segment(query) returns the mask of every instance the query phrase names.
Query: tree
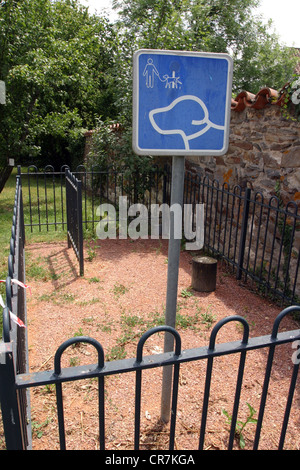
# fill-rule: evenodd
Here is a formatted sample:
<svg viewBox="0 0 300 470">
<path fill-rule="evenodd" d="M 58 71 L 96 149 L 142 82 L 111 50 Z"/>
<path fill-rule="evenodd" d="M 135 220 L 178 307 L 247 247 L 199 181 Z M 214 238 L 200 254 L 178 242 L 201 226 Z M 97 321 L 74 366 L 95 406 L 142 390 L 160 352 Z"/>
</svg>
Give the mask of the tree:
<svg viewBox="0 0 300 470">
<path fill-rule="evenodd" d="M 7 97 L 7 105 L 0 108 L 0 150 L 3 157 L 14 157 L 17 161 L 41 164 L 51 163 L 58 165 L 65 163 L 70 163 L 77 150 L 82 156 L 83 130 L 94 126 L 96 118 L 100 115 L 108 116 L 115 113 L 113 77 L 110 73 L 116 51 L 117 39 L 112 27 L 107 19 L 89 15 L 87 9 L 79 5 L 78 0 L 59 0 L 55 2 L 48 0 L 8 0 L 0 3 L 0 49 L 1 53 L 0 78 L 6 81 Z"/>
<path fill-rule="evenodd" d="M 131 126 L 132 88 L 132 58 L 134 50 L 142 48 L 193 50 L 230 53 L 234 60 L 234 92 L 244 89 L 254 92 L 266 85 L 279 89 L 289 80 L 293 66 L 288 49 L 281 46 L 277 39 L 252 12 L 259 0 L 113 0 L 120 11 L 120 21 L 114 26 L 104 17 L 89 14 L 87 8 L 80 5 L 78 0 L 0 0 L 0 79 L 6 82 L 6 105 L 0 106 L 0 159 L 13 158 L 20 163 L 34 163 L 43 165 L 50 162 L 57 166 L 81 158 L 83 154 L 83 130 L 94 128 L 100 117 L 102 122 L 118 121 L 128 130 Z"/>
<path fill-rule="evenodd" d="M 292 51 L 280 44 L 277 36 L 269 31 L 269 25 L 264 25 L 259 17 L 254 14 L 255 9 L 259 4 L 259 0 L 114 0 L 114 6 L 119 9 L 120 19 L 119 25 L 131 38 L 132 47 L 139 48 L 178 49 L 228 53 L 234 58 L 234 65 L 233 88 L 234 92 L 244 89 L 255 92 L 261 87 L 268 86 L 275 88 L 281 88 L 291 76 L 295 62 Z"/>
<path fill-rule="evenodd" d="M 115 67 L 118 84 L 116 93 L 121 112 L 114 123 L 122 123 L 123 133 L 127 137 L 131 134 L 132 84 L 132 57 L 134 51 L 141 48 L 200 51 L 229 53 L 234 58 L 233 93 L 246 89 L 255 92 L 264 86 L 281 89 L 292 74 L 294 63 L 293 54 L 279 43 L 276 35 L 270 33 L 268 27 L 251 12 L 259 4 L 259 0 L 113 0 L 114 8 L 119 10 L 120 19 L 117 24 L 120 39 L 119 52 L 116 58 Z M 102 164 L 108 163 L 109 159 L 108 155 L 113 155 L 119 143 L 119 136 L 111 130 L 113 122 L 101 120 L 97 131 L 94 135 L 94 157 L 98 154 L 98 161 Z M 141 172 L 141 166 L 146 169 L 151 165 L 149 158 L 133 157 L 130 139 L 123 139 L 118 160 L 131 169 L 135 167 Z"/>
</svg>

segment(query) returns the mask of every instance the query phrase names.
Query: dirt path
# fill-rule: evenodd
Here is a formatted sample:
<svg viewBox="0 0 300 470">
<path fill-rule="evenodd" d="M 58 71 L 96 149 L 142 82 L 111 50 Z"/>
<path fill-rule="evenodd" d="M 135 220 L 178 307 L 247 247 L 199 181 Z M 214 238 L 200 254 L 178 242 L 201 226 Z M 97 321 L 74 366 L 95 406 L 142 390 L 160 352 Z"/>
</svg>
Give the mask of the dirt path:
<svg viewBox="0 0 300 470">
<path fill-rule="evenodd" d="M 74 335 L 88 335 L 98 340 L 103 346 L 106 360 L 135 357 L 137 342 L 142 333 L 151 327 L 164 322 L 167 273 L 167 242 L 148 240 L 109 240 L 85 245 L 85 276 L 78 277 L 78 265 L 72 250 L 67 250 L 66 243 L 34 244 L 26 246 L 27 266 L 27 283 L 32 287 L 32 295 L 28 297 L 27 308 L 28 312 L 29 358 L 31 371 L 53 369 L 53 357 L 60 344 Z M 211 293 L 201 293 L 190 290 L 192 265 L 190 252 L 181 252 L 178 295 L 178 327 L 182 340 L 182 350 L 207 345 L 213 324 L 225 316 L 239 314 L 246 318 L 250 326 L 250 337 L 270 334 L 274 320 L 281 309 L 243 287 L 219 264 L 216 291 Z M 65 411 L 68 449 L 98 449 L 97 396 L 97 381 L 91 380 L 64 385 Z M 106 378 L 106 449 L 133 449 L 134 391 L 135 377 L 129 373 Z M 204 361 L 185 364 L 181 367 L 176 436 L 177 450 L 197 449 L 199 434 L 206 365 Z M 228 441 L 229 427 L 223 410 L 231 415 L 238 358 L 233 355 L 216 359 L 213 377 L 205 445 L 206 449 L 225 449 Z M 291 357 L 292 353 L 291 344 L 280 348 L 276 355 L 261 438 L 260 448 L 276 450 L 292 367 Z M 143 372 L 143 387 L 141 421 L 141 449 L 167 449 L 168 427 L 160 423 L 160 402 L 161 370 L 152 370 Z M 31 392 L 34 449 L 59 449 L 54 388 L 39 387 Z M 267 351 L 261 350 L 248 353 L 238 419 L 245 422 L 249 411 L 248 402 L 255 410 L 259 408 Z M 93 348 L 87 344 L 65 350 L 62 361 L 64 367 L 98 362 Z M 291 419 L 286 439 L 286 449 L 300 449 L 299 425 L 299 395 L 296 391 Z M 229 342 L 242 338 L 242 332 L 238 323 L 229 323 L 218 332 L 217 342 Z M 156 335 L 148 340 L 144 349 L 145 355 L 161 352 L 163 347 L 163 335 Z M 252 448 L 255 425 L 248 422 L 244 434 L 246 448 Z M 285 319 L 281 329 L 295 329 L 299 326 L 291 319 Z"/>
</svg>

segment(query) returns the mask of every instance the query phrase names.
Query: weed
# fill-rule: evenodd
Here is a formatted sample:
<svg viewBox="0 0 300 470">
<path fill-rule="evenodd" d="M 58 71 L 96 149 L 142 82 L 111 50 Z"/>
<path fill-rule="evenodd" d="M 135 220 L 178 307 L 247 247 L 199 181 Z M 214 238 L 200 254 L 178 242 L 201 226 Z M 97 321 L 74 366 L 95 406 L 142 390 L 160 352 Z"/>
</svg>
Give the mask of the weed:
<svg viewBox="0 0 300 470">
<path fill-rule="evenodd" d="M 52 420 L 47 418 L 43 423 L 40 423 L 40 424 L 35 421 L 32 421 L 32 430 L 38 439 L 40 439 L 43 435 L 43 428 L 45 428 L 51 421 Z"/>
<path fill-rule="evenodd" d="M 192 291 L 191 293 L 191 287 L 190 287 L 186 289 L 182 289 L 181 294 L 182 297 L 184 298 L 188 298 L 193 296 L 194 295 Z"/>
<path fill-rule="evenodd" d="M 86 317 L 88 318 L 84 318 L 82 321 L 85 323 L 92 323 L 94 319 L 92 318 L 94 317 Z"/>
<path fill-rule="evenodd" d="M 55 304 L 65 303 L 69 303 L 74 302 L 75 298 L 76 297 L 72 294 L 68 293 L 59 293 L 59 294 L 55 291 L 50 294 L 43 294 L 37 299 L 40 301 L 52 302 Z"/>
<path fill-rule="evenodd" d="M 144 324 L 144 320 L 138 316 L 136 315 L 129 315 L 123 314 L 122 316 L 122 320 L 126 326 L 132 328 L 137 325 Z"/>
<path fill-rule="evenodd" d="M 29 279 L 42 280 L 46 281 L 49 277 L 49 273 L 47 271 L 43 266 L 39 265 L 34 262 L 30 262 L 32 263 L 27 263 L 26 268 L 26 275 Z"/>
<path fill-rule="evenodd" d="M 65 303 L 69 303 L 74 301 L 75 300 L 75 296 L 73 294 L 67 293 L 63 293 L 60 297 L 62 302 Z"/>
<path fill-rule="evenodd" d="M 71 357 L 69 363 L 70 363 L 70 367 L 74 367 L 80 364 L 78 363 L 80 362 L 78 357 L 77 356 L 75 357 Z"/>
<path fill-rule="evenodd" d="M 88 261 L 90 261 L 91 262 L 96 256 L 95 246 L 93 245 L 92 247 L 91 243 L 93 242 L 89 241 L 88 244 L 87 252 L 88 254 Z"/>
<path fill-rule="evenodd" d="M 111 326 L 107 325 L 99 325 L 100 330 L 103 332 L 111 333 Z"/>
<path fill-rule="evenodd" d="M 239 420 L 236 421 L 235 434 L 240 448 L 243 449 L 245 448 L 245 442 L 243 434 L 243 432 L 245 428 L 248 423 L 257 423 L 257 419 L 253 418 L 253 417 L 256 412 L 254 408 L 247 402 L 246 403 L 249 409 L 249 413 L 245 421 L 244 422 Z M 227 417 L 228 423 L 229 425 L 232 421 L 232 417 L 226 410 L 222 409 L 222 413 Z"/>
<path fill-rule="evenodd" d="M 151 317 L 147 322 L 146 320 L 146 326 L 145 324 L 146 329 L 149 329 L 157 326 L 161 326 L 165 324 L 165 315 L 160 313 L 157 311 L 150 313 Z"/>
<path fill-rule="evenodd" d="M 176 324 L 177 328 L 180 328 L 185 329 L 190 328 L 194 329 L 195 325 L 198 321 L 198 317 L 197 313 L 194 317 L 188 315 L 184 315 L 179 313 L 177 313 L 176 318 Z"/>
<path fill-rule="evenodd" d="M 62 276 L 58 274 L 53 272 L 50 276 L 52 280 L 57 280 Z"/>
<path fill-rule="evenodd" d="M 100 302 L 100 299 L 95 297 L 94 297 L 90 300 L 82 301 L 78 302 L 78 305 L 83 306 L 90 305 Z"/>
<path fill-rule="evenodd" d="M 201 316 L 201 323 L 205 324 L 206 328 L 209 329 L 212 325 L 216 319 L 215 315 L 212 314 L 210 310 L 211 307 L 209 306 L 206 311 L 200 314 Z M 198 307 L 197 307 L 198 309 L 200 308 Z"/>
<path fill-rule="evenodd" d="M 55 392 L 55 384 L 46 384 L 42 391 L 42 393 L 47 394 L 51 394 Z"/>
<path fill-rule="evenodd" d="M 76 331 L 73 335 L 73 337 L 77 337 L 84 336 L 83 332 L 81 327 L 80 327 L 77 332 Z M 75 343 L 71 346 L 74 348 L 79 348 L 81 345 L 81 343 Z"/>
<path fill-rule="evenodd" d="M 119 295 L 123 295 L 129 290 L 123 284 L 115 284 L 113 290 L 114 295 L 117 297 L 121 296 Z"/>
<path fill-rule="evenodd" d="M 111 361 L 123 359 L 126 357 L 126 353 L 125 350 L 124 345 L 118 344 L 117 345 L 112 347 L 108 353 L 106 359 L 108 362 Z"/>
<path fill-rule="evenodd" d="M 155 251 L 157 255 L 160 254 L 162 249 L 162 245 L 161 241 L 159 241 L 159 245 L 155 250 Z"/>
<path fill-rule="evenodd" d="M 80 327 L 77 332 L 76 331 L 73 335 L 73 337 L 78 337 L 83 336 L 83 332 L 81 327 Z"/>
<path fill-rule="evenodd" d="M 39 301 L 43 301 L 47 302 L 54 301 L 54 300 L 56 296 L 54 293 L 50 293 L 52 294 L 43 294 L 40 296 L 38 298 Z"/>
</svg>

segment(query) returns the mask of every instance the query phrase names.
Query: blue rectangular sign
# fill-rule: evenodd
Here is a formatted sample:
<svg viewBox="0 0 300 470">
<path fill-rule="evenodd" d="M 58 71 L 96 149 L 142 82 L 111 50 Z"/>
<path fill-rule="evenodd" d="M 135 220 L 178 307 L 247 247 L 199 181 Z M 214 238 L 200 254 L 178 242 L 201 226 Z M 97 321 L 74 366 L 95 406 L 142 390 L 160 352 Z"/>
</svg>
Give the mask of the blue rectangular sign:
<svg viewBox="0 0 300 470">
<path fill-rule="evenodd" d="M 133 150 L 140 155 L 224 155 L 228 149 L 233 65 L 231 57 L 226 54 L 174 51 L 150 50 L 139 50 L 134 54 L 133 77 Z"/>
</svg>

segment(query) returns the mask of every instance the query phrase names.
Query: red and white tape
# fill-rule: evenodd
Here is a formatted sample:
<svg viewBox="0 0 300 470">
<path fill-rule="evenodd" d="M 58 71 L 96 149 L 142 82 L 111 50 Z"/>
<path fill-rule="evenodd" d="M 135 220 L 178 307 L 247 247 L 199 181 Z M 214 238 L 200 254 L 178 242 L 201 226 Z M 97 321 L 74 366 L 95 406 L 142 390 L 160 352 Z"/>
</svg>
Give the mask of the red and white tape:
<svg viewBox="0 0 300 470">
<path fill-rule="evenodd" d="M 9 311 L 10 316 L 11 320 L 19 326 L 22 327 L 26 328 L 26 327 L 22 320 L 16 316 L 13 312 Z M 31 288 L 20 281 L 16 279 L 11 279 L 11 283 L 14 284 L 16 284 L 25 289 L 29 289 L 30 295 L 31 293 Z M 7 307 L 6 306 L 0 293 L 0 306 L 3 308 Z M 0 280 L 0 283 L 4 283 L 7 281 L 3 280 Z"/>
</svg>

